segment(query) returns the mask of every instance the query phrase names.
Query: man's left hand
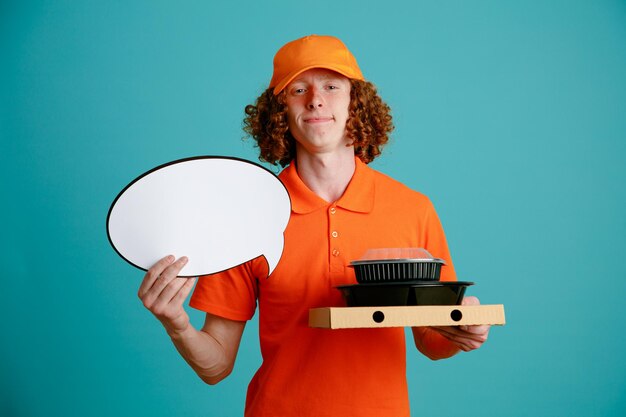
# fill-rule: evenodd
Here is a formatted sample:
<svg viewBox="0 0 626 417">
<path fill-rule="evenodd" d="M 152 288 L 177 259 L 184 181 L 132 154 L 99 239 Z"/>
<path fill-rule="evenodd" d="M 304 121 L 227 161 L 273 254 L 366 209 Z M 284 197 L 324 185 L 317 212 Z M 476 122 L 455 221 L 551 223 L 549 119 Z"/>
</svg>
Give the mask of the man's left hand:
<svg viewBox="0 0 626 417">
<path fill-rule="evenodd" d="M 431 329 L 437 332 L 459 347 L 458 348 L 466 352 L 477 349 L 487 340 L 490 328 L 490 325 L 475 325 L 471 326 L 443 326 L 431 327 Z M 480 301 L 474 295 L 463 298 L 462 305 L 480 305 Z"/>
</svg>

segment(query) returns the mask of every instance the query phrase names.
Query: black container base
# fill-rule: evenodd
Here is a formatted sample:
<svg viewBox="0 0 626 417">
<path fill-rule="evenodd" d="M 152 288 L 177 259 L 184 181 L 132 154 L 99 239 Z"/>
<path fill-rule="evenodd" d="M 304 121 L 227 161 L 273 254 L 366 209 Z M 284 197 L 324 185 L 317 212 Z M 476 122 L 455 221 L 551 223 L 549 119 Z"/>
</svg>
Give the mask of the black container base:
<svg viewBox="0 0 626 417">
<path fill-rule="evenodd" d="M 409 283 L 378 283 L 347 285 L 337 287 L 342 293 L 349 307 L 391 306 L 447 305 L 461 305 L 467 287 L 473 285 L 473 282 L 413 281 Z"/>
</svg>

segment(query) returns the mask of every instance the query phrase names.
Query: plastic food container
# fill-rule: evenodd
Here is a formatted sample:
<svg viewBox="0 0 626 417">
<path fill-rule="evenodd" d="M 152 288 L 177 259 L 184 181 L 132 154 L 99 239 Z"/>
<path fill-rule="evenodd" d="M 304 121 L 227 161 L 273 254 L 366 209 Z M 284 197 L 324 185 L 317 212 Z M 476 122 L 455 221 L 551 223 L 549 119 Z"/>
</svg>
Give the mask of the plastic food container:
<svg viewBox="0 0 626 417">
<path fill-rule="evenodd" d="M 357 282 L 362 283 L 391 282 L 400 282 L 416 280 L 429 280 L 438 281 L 440 277 L 441 267 L 446 263 L 441 259 L 435 258 L 426 250 L 422 248 L 382 248 L 380 249 L 371 249 L 366 252 L 362 258 L 351 262 L 350 266 L 354 268 Z"/>
<path fill-rule="evenodd" d="M 461 282 L 424 281 L 409 283 L 382 283 L 347 285 L 337 287 L 342 293 L 348 307 L 405 306 L 438 305 L 461 305 L 467 287 L 474 284 L 470 282 Z"/>
</svg>

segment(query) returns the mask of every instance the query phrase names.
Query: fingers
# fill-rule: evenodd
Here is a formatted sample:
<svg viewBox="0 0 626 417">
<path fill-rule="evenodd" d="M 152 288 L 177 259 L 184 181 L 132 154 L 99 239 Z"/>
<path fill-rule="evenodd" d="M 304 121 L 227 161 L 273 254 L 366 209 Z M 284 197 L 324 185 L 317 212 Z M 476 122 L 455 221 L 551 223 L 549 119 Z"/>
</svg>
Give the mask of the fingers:
<svg viewBox="0 0 626 417">
<path fill-rule="evenodd" d="M 455 334 L 450 331 L 445 327 L 431 327 L 431 329 L 435 331 L 449 340 L 453 343 L 459 348 L 464 351 L 469 351 L 471 346 L 470 345 L 470 341 L 459 337 Z"/>
<path fill-rule="evenodd" d="M 429 328 L 445 337 L 461 349 L 461 350 L 466 351 L 477 349 L 487 340 L 490 328 L 490 325 L 462 325 L 460 326 L 435 326 Z M 463 298 L 461 305 L 467 306 L 480 305 L 480 302 L 478 298 L 474 296 L 467 296 Z"/>
<path fill-rule="evenodd" d="M 163 325 L 170 335 L 181 333 L 189 329 L 189 317 L 185 311 L 183 304 L 194 285 L 196 278 L 182 278 L 177 276 L 188 261 L 187 257 L 182 257 L 175 261 L 171 255 L 160 260 L 147 271 L 138 291 L 138 295 L 144 305 Z"/>
<path fill-rule="evenodd" d="M 155 293 L 149 293 L 145 300 L 149 305 L 149 309 L 158 315 L 171 303 L 172 303 L 173 299 L 188 280 L 187 278 L 178 278 L 176 277 L 168 282 L 166 286 L 159 292 L 155 283 Z"/>
<path fill-rule="evenodd" d="M 191 291 L 197 279 L 197 277 L 193 278 L 178 278 L 185 281 L 182 286 L 172 299 L 172 303 L 178 305 L 183 303 Z"/>
<path fill-rule="evenodd" d="M 487 340 L 491 326 L 487 325 L 477 325 L 475 326 L 445 326 L 431 327 L 431 329 L 437 332 L 458 346 L 461 350 L 468 351 L 477 349 L 483 345 Z M 466 297 L 463 301 L 463 305 L 478 305 L 480 303 L 476 297 Z"/>
<path fill-rule="evenodd" d="M 449 326 L 431 327 L 431 329 L 437 332 L 458 346 L 461 350 L 468 351 L 478 349 L 487 340 L 490 328 L 488 325 L 479 325 L 475 326 Z"/>
<path fill-rule="evenodd" d="M 141 284 L 138 293 L 139 298 L 142 298 L 153 285 L 154 283 L 159 277 L 165 268 L 171 264 L 174 260 L 174 256 L 168 255 L 160 260 L 147 271 Z"/>
<path fill-rule="evenodd" d="M 175 277 L 170 280 L 157 297 L 157 302 L 163 304 L 171 304 L 175 306 L 181 306 L 189 293 L 197 278 L 187 278 Z M 165 281 L 167 277 L 162 280 Z"/>
<path fill-rule="evenodd" d="M 157 262 L 146 274 L 138 292 L 139 297 L 147 308 L 154 312 L 153 309 L 161 304 L 166 304 L 170 302 L 184 285 L 189 281 L 192 283 L 196 281 L 185 278 L 177 278 L 177 276 L 188 261 L 186 257 L 182 257 L 173 263 L 174 256 L 168 256 Z"/>
</svg>

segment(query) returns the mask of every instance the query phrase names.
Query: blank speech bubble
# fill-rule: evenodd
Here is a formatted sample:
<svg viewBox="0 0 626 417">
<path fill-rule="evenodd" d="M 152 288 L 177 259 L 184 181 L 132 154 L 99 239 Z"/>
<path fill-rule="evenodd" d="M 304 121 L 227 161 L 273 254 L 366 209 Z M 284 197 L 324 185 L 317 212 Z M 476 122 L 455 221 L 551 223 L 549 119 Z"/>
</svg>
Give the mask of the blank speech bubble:
<svg viewBox="0 0 626 417">
<path fill-rule="evenodd" d="M 284 231 L 289 220 L 291 205 L 287 190 L 277 177 L 268 170 L 252 162 L 230 157 L 202 156 L 174 161 L 157 167 L 141 175 L 124 188 L 113 202 L 107 217 L 107 231 L 110 243 L 120 256 L 135 267 L 147 270 L 165 255 L 186 256 L 190 259 L 180 276 L 189 277 L 211 274 L 226 270 L 262 255 L 267 259 L 270 275 L 281 258 L 284 244 Z"/>
</svg>

